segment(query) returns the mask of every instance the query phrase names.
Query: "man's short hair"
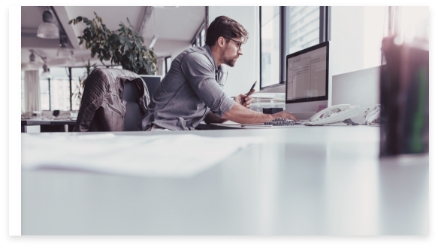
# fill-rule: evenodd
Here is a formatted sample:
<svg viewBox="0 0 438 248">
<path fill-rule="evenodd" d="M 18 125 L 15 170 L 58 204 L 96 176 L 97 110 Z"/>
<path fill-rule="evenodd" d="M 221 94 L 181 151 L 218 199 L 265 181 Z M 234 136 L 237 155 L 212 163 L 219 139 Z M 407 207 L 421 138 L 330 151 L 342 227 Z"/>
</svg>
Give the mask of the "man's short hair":
<svg viewBox="0 0 438 248">
<path fill-rule="evenodd" d="M 217 39 L 221 36 L 227 39 L 227 43 L 230 40 L 227 38 L 243 38 L 241 43 L 245 43 L 248 39 L 248 33 L 242 25 L 236 21 L 228 17 L 224 16 L 219 16 L 210 24 L 207 30 L 206 39 L 205 43 L 211 47 L 216 43 Z"/>
</svg>

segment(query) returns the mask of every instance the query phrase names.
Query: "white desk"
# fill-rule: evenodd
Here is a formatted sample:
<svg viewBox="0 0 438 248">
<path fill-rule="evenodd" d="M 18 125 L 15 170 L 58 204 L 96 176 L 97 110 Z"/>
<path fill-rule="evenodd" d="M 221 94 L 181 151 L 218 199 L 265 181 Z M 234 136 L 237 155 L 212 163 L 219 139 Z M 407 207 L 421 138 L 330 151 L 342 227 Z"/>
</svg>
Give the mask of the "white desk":
<svg viewBox="0 0 438 248">
<path fill-rule="evenodd" d="M 38 133 L 42 131 L 41 128 L 42 126 L 46 127 L 42 130 L 47 132 L 47 128 L 50 132 L 61 130 L 61 128 L 52 128 L 57 126 L 59 126 L 57 127 L 63 126 L 63 130 L 64 132 L 68 132 L 70 126 L 74 127 L 76 120 L 71 120 L 70 118 L 62 119 L 48 119 L 34 118 L 32 119 L 22 119 L 21 122 L 21 132 L 24 133 L 28 133 L 28 130 L 29 126 L 41 126 L 37 129 L 39 129 Z"/>
<path fill-rule="evenodd" d="M 261 135 L 267 138 L 266 142 L 251 146 L 234 154 L 218 164 L 190 178 L 162 178 L 121 176 L 82 172 L 43 170 L 22 170 L 22 234 L 109 234 L 224 235 L 427 235 L 429 223 L 428 174 L 429 155 L 378 160 L 379 129 L 375 127 L 359 126 L 341 127 L 340 126 L 280 129 L 194 131 L 189 133 L 213 137 L 228 137 Z M 172 132 L 128 132 L 115 135 L 172 135 Z M 35 135 L 88 135 L 74 133 L 32 134 Z"/>
</svg>

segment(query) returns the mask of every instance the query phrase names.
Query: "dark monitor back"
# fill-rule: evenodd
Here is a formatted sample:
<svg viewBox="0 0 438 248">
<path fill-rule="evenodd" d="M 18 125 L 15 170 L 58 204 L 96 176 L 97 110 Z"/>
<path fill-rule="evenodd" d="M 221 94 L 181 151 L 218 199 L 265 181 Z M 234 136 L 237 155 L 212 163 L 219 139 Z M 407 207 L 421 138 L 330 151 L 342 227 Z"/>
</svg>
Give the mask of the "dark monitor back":
<svg viewBox="0 0 438 248">
<path fill-rule="evenodd" d="M 152 98 L 153 95 L 159 84 L 161 80 L 161 77 L 159 76 L 152 76 L 140 75 L 140 76 L 146 84 L 147 87 L 149 92 L 150 97 Z"/>
</svg>

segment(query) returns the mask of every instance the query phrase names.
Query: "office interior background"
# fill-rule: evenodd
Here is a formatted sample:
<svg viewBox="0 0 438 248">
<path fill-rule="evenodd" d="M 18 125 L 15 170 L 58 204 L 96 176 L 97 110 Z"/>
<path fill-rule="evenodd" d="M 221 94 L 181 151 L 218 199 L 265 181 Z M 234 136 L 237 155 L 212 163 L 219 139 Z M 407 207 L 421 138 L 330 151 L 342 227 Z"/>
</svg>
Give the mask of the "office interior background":
<svg viewBox="0 0 438 248">
<path fill-rule="evenodd" d="M 80 100 L 73 95 L 79 90 L 79 80 L 83 77 L 88 60 L 100 67 L 104 66 L 96 57 L 91 59 L 90 50 L 79 44 L 77 37 L 83 34 L 84 25 L 69 25 L 68 21 L 79 16 L 94 18 L 93 12 L 97 13 L 110 30 L 116 30 L 121 21 L 127 25 L 127 17 L 134 29 L 142 35 L 146 46 L 150 46 L 154 39 L 153 49 L 158 59 L 156 76 L 164 77 L 173 58 L 189 46 L 203 46 L 206 28 L 210 22 L 220 15 L 226 15 L 243 24 L 249 33 L 249 40 L 243 47 L 243 55 L 238 60 L 234 68 L 230 68 L 225 92 L 231 96 L 246 92 L 252 83 L 257 80 L 256 90 L 272 88 L 268 92 L 285 92 L 281 84 L 285 79 L 284 67 L 286 55 L 322 42 L 324 37 L 332 42 L 330 55 L 335 59 L 330 66 L 332 76 L 382 65 L 381 41 L 383 37 L 397 33 L 407 41 L 419 36 L 428 38 L 428 7 L 401 7 L 379 6 L 348 7 L 338 6 L 323 9 L 319 6 L 255 7 L 221 7 L 217 6 L 175 7 L 103 7 L 57 6 L 51 7 L 23 6 L 21 18 L 21 55 L 22 113 L 37 111 L 75 111 L 79 110 Z M 61 39 L 43 39 L 36 36 L 39 25 L 43 23 L 42 18 L 43 12 L 48 8 L 53 14 L 53 21 L 60 29 Z M 38 69 L 39 80 L 30 88 L 25 83 L 26 74 Z M 37 66 L 29 67 L 32 50 L 35 55 Z M 44 72 L 43 67 L 45 63 L 50 71 L 50 79 Z M 33 99 L 34 104 L 26 104 L 26 99 Z M 120 64 L 112 67 L 121 68 Z M 107 60 L 105 66 L 111 65 Z"/>
<path fill-rule="evenodd" d="M 250 140 L 259 135 L 268 140 L 227 156 L 223 163 L 217 162 L 191 177 L 171 179 L 151 176 L 128 177 L 115 173 L 109 176 L 84 172 L 22 170 L 22 234 L 229 234 L 394 235 L 428 235 L 428 154 L 409 160 L 378 160 L 379 134 L 373 127 L 361 126 L 359 131 L 331 126 L 305 130 L 240 130 L 236 132 L 197 132 L 198 138 L 239 138 Z M 254 6 L 236 7 L 214 6 L 177 7 L 147 6 L 104 7 L 56 6 L 50 7 L 22 6 L 21 11 L 21 116 L 52 116 L 53 111 L 59 110 L 72 116 L 79 111 L 80 101 L 73 96 L 78 92 L 88 62 L 105 68 L 98 59 L 90 57 L 90 50 L 79 44 L 77 37 L 83 34 L 84 25 L 68 25 L 69 20 L 81 15 L 93 19 L 95 11 L 111 31 L 117 29 L 120 23 L 128 24 L 127 17 L 135 30 L 143 36 L 145 45 L 153 49 L 158 59 L 155 77 L 163 78 L 169 69 L 171 62 L 180 52 L 192 46 L 203 46 L 207 26 L 218 16 L 225 15 L 241 23 L 249 33 L 249 40 L 242 46 L 243 54 L 232 68 L 228 68 L 228 79 L 224 90 L 230 97 L 247 92 L 255 80 L 258 94 L 285 94 L 285 59 L 287 55 L 326 41 L 330 41 L 330 76 L 338 79 L 338 85 L 349 83 L 353 72 L 355 84 L 366 84 L 370 73 L 374 76 L 370 92 L 365 92 L 357 98 L 378 101 L 378 68 L 386 62 L 381 50 L 383 37 L 398 35 L 400 42 L 429 41 L 429 7 L 361 6 Z M 32 148 L 58 146 L 52 148 L 61 154 L 70 148 L 73 153 L 77 148 L 64 141 L 63 137 L 79 137 L 77 141 L 86 146 L 86 140 L 79 140 L 81 133 L 67 134 L 52 134 L 22 135 L 22 151 L 28 151 L 21 159 L 49 158 L 50 150 L 31 154 Z M 50 10 L 61 37 L 54 39 L 44 39 L 36 36 L 46 10 Z M 161 133 L 139 132 L 132 136 L 127 132 L 119 132 L 113 139 L 153 138 L 158 135 L 165 141 L 191 133 Z M 348 99 L 349 90 L 338 89 L 328 98 Z M 217 145 L 216 151 L 222 150 L 214 141 L 208 140 L 208 146 Z M 106 159 L 97 151 L 97 163 Z M 115 142 L 109 145 L 114 149 L 124 144 Z M 93 158 L 92 147 L 83 152 Z M 120 160 L 124 159 L 136 162 L 133 158 L 120 156 Z M 81 156 L 68 158 L 80 162 Z M 102 144 L 108 143 L 104 140 L 115 133 L 103 137 Z"/>
</svg>

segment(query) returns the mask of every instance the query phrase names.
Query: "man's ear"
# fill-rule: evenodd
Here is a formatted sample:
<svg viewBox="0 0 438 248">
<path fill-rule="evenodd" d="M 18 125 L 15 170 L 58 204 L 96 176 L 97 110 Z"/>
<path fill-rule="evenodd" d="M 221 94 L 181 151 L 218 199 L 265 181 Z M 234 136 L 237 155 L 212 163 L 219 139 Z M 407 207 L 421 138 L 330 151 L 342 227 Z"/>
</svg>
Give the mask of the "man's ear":
<svg viewBox="0 0 438 248">
<path fill-rule="evenodd" d="M 226 43 L 225 37 L 224 39 L 221 35 L 219 38 L 218 36 L 217 42 L 216 42 L 219 48 L 220 47 L 224 47 Z"/>
</svg>

